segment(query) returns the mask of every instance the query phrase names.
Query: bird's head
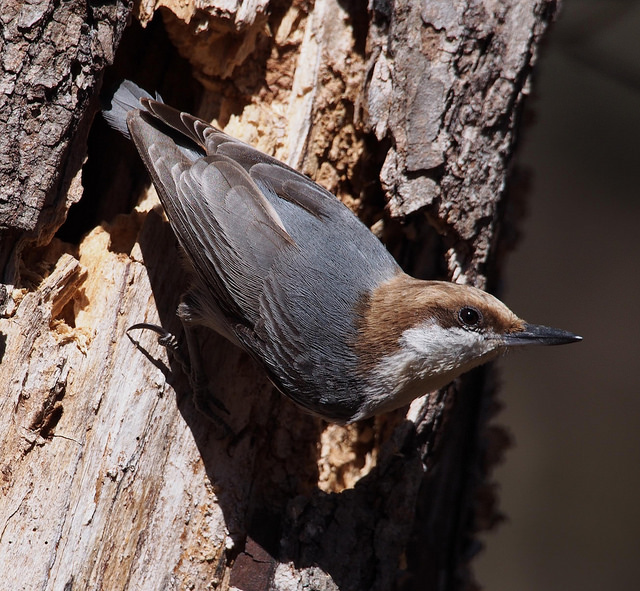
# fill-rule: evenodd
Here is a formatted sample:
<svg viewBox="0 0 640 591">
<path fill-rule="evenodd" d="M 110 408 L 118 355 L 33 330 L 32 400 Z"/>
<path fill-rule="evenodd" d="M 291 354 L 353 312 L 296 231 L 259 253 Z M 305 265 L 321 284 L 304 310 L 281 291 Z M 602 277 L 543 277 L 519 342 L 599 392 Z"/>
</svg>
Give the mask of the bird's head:
<svg viewBox="0 0 640 591">
<path fill-rule="evenodd" d="M 380 397 L 372 396 L 370 407 L 363 416 L 402 406 L 418 396 L 442 387 L 460 375 L 514 348 L 530 345 L 557 345 L 578 341 L 582 338 L 568 331 L 526 323 L 494 296 L 471 286 L 435 281 L 423 281 L 401 274 L 375 290 L 360 309 L 357 352 L 363 373 L 367 375 L 374 391 L 380 391 Z M 394 392 L 385 401 L 383 391 Z"/>
</svg>

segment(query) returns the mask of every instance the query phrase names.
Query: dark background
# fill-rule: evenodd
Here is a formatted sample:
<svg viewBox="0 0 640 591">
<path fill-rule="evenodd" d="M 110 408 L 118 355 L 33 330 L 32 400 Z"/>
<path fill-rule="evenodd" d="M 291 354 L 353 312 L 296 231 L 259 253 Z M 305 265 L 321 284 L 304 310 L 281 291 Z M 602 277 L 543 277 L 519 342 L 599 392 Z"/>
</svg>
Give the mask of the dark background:
<svg viewBox="0 0 640 591">
<path fill-rule="evenodd" d="M 532 171 L 532 188 L 521 242 L 509 261 L 504 299 L 515 312 L 532 322 L 561 327 L 582 334 L 585 342 L 565 347 L 528 350 L 501 361 L 503 384 L 501 399 L 507 407 L 494 422 L 506 426 L 516 442 L 495 474 L 500 486 L 500 507 L 509 520 L 484 538 L 488 548 L 475 564 L 478 581 L 488 590 L 541 591 L 638 589 L 640 571 L 640 227 L 640 1 L 567 0 L 542 55 L 530 108 L 535 111 L 535 122 L 526 129 L 517 161 Z"/>
</svg>

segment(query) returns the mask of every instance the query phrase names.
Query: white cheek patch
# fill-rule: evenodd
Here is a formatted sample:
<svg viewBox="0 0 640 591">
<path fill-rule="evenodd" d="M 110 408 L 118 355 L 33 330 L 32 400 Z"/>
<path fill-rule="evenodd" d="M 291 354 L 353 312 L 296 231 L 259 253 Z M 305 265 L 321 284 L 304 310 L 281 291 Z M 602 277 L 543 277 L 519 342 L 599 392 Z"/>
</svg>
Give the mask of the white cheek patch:
<svg viewBox="0 0 640 591">
<path fill-rule="evenodd" d="M 445 329 L 434 323 L 425 323 L 404 332 L 400 340 L 400 347 L 398 351 L 381 359 L 373 373 L 372 390 L 358 419 L 374 413 L 392 409 L 407 404 L 417 397 L 442 387 L 463 373 L 487 360 L 497 351 L 497 340 L 476 332 L 457 327 Z"/>
<path fill-rule="evenodd" d="M 402 348 L 415 354 L 416 362 L 422 365 L 427 375 L 433 375 L 452 371 L 459 367 L 464 367 L 474 360 L 484 356 L 492 350 L 491 342 L 478 332 L 466 330 L 460 327 L 444 328 L 434 323 L 428 323 L 404 331 L 401 341 Z"/>
</svg>

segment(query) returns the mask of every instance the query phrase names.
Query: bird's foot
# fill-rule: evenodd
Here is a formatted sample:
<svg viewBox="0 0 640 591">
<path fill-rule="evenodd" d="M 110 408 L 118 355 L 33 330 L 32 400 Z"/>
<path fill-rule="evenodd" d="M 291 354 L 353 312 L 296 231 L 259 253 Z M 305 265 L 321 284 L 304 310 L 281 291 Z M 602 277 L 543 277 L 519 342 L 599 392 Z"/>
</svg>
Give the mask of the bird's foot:
<svg viewBox="0 0 640 591">
<path fill-rule="evenodd" d="M 214 423 L 219 434 L 218 439 L 230 438 L 232 443 L 236 441 L 238 437 L 221 416 L 220 412 L 230 415 L 229 411 L 219 398 L 213 395 L 208 388 L 206 377 L 202 369 L 201 356 L 192 331 L 185 326 L 185 334 L 187 338 L 187 351 L 185 351 L 183 343 L 172 333 L 158 325 L 147 323 L 139 323 L 129 327 L 126 332 L 128 337 L 139 347 L 138 343 L 130 335 L 131 330 L 150 330 L 158 334 L 158 343 L 166 348 L 182 368 L 184 373 L 188 376 L 193 395 L 194 404 L 197 410 Z"/>
</svg>

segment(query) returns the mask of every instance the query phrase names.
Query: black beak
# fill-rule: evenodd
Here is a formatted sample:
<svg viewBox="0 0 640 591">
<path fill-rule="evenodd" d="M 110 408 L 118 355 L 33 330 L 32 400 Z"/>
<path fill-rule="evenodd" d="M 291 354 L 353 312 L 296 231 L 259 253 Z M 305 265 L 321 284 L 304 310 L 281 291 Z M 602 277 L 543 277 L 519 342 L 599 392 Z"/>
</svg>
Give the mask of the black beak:
<svg viewBox="0 0 640 591">
<path fill-rule="evenodd" d="M 539 325 L 525 324 L 522 331 L 515 332 L 503 335 L 506 346 L 541 345 L 558 345 L 581 341 L 582 337 L 570 332 L 563 330 Z"/>
</svg>

